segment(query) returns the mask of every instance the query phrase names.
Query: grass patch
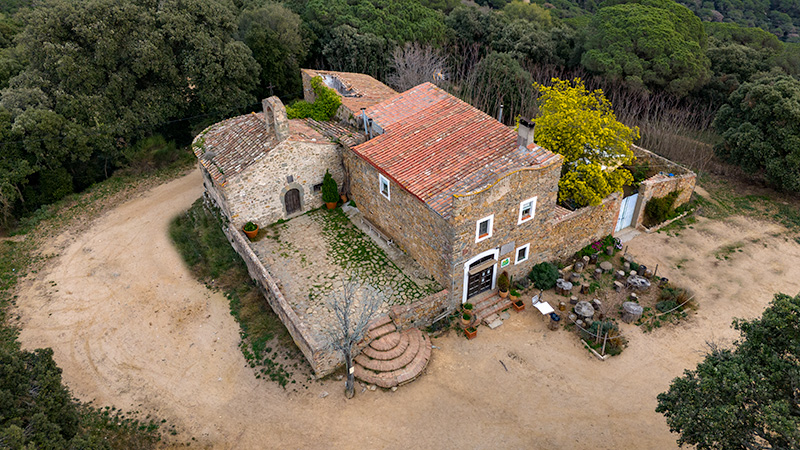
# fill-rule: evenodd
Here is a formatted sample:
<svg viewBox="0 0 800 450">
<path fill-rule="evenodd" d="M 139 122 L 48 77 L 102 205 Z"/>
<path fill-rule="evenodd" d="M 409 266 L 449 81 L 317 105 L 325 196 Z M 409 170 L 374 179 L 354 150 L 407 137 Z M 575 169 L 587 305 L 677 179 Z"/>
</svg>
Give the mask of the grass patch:
<svg viewBox="0 0 800 450">
<path fill-rule="evenodd" d="M 194 275 L 212 289 L 219 289 L 229 301 L 231 313 L 239 324 L 241 338 L 240 347 L 249 365 L 257 371 L 257 378 L 268 378 L 285 388 L 290 384 L 295 384 L 294 371 L 299 368 L 297 360 L 305 361 L 282 322 L 269 306 L 256 284 L 250 277 L 244 262 L 228 241 L 221 228 L 226 225 L 224 216 L 213 206 L 206 204 L 202 198 L 195 202 L 187 212 L 176 217 L 170 225 L 170 236 L 185 261 Z"/>
<path fill-rule="evenodd" d="M 743 252 L 742 248 L 744 247 L 744 243 L 740 242 L 736 242 L 731 244 L 720 247 L 714 254 L 715 258 L 719 260 L 729 260 L 730 256 L 737 252 Z"/>
</svg>

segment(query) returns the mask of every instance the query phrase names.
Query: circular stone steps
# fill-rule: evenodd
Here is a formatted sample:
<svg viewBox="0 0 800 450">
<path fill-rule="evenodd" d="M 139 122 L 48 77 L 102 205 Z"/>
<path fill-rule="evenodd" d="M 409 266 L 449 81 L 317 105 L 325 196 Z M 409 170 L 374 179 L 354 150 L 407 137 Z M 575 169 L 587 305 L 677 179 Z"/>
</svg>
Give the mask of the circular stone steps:
<svg viewBox="0 0 800 450">
<path fill-rule="evenodd" d="M 402 332 L 394 331 L 382 334 L 379 338 L 371 341 L 355 359 L 354 372 L 355 377 L 364 382 L 386 388 L 392 388 L 412 381 L 422 373 L 431 357 L 431 342 L 427 335 L 415 327 Z M 380 335 L 371 331 L 381 328 L 385 332 L 386 323 L 382 323 L 370 330 L 369 336 Z"/>
</svg>

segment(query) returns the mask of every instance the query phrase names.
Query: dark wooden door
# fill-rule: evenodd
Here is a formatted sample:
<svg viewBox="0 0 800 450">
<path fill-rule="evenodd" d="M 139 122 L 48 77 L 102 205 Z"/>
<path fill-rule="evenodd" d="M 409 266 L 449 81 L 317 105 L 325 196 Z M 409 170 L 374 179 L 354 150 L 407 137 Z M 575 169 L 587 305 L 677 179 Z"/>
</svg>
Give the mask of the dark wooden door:
<svg viewBox="0 0 800 450">
<path fill-rule="evenodd" d="M 494 267 L 494 263 L 488 267 L 480 271 L 470 274 L 468 278 L 467 299 L 491 289 L 492 285 Z M 489 255 L 470 265 L 470 269 L 478 266 L 490 260 L 494 259 L 494 255 Z"/>
<path fill-rule="evenodd" d="M 300 201 L 300 197 L 299 190 L 295 188 L 296 189 L 290 189 L 285 195 L 285 205 L 287 214 L 293 214 L 301 209 Z"/>
</svg>

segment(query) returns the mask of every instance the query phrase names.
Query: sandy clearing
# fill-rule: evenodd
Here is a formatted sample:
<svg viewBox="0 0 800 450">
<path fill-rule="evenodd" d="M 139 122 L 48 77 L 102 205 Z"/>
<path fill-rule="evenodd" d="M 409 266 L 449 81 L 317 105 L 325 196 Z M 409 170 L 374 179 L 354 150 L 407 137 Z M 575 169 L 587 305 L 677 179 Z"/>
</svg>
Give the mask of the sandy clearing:
<svg viewBox="0 0 800 450">
<path fill-rule="evenodd" d="M 434 356 L 425 376 L 395 392 L 369 391 L 345 402 L 339 381 L 326 381 L 300 393 L 288 393 L 275 384 L 256 378 L 238 350 L 238 327 L 229 313 L 226 300 L 195 281 L 171 245 L 166 230 L 171 217 L 187 209 L 202 192 L 201 176 L 195 171 L 113 209 L 79 235 L 54 239 L 59 256 L 21 285 L 18 306 L 22 329 L 20 340 L 26 348 L 50 346 L 70 388 L 79 399 L 157 415 L 176 425 L 179 431 L 175 444 L 197 439 L 191 447 L 230 448 L 512 448 L 660 449 L 677 448 L 662 416 L 654 412 L 656 395 L 667 388 L 670 380 L 701 359 L 705 340 L 729 341 L 736 336 L 729 327 L 732 317 L 756 317 L 777 291 L 795 294 L 800 291 L 800 267 L 786 262 L 800 259 L 800 245 L 781 236 L 782 227 L 739 217 L 724 221 L 701 220 L 678 238 L 659 234 L 639 236 L 629 243 L 629 251 L 670 279 L 695 289 L 702 308 L 687 323 L 642 335 L 636 328 L 623 355 L 602 363 L 592 358 L 571 333 L 547 331 L 544 323 L 529 309 L 513 316 L 498 331 L 481 330 L 477 339 L 470 342 L 453 334 L 434 340 Z M 741 241 L 743 247 L 724 261 L 714 257 L 721 247 Z M 318 398 L 321 391 L 331 392 L 327 398 Z"/>
</svg>

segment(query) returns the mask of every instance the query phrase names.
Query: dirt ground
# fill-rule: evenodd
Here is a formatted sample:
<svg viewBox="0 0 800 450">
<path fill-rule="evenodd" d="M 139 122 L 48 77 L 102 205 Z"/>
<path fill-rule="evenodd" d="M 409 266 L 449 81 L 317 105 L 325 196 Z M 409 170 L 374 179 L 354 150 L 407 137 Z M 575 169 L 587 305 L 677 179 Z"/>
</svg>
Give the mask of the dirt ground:
<svg viewBox="0 0 800 450">
<path fill-rule="evenodd" d="M 229 311 L 226 299 L 195 281 L 170 243 L 167 233 L 168 222 L 201 195 L 203 181 L 196 171 L 110 210 L 79 235 L 66 235 L 52 242 L 58 256 L 21 285 L 17 303 L 21 329 L 20 340 L 26 348 L 52 347 L 66 383 L 81 400 L 154 414 L 176 426 L 175 447 L 191 441 L 191 448 L 484 448 L 669 449 L 677 446 L 662 416 L 654 412 L 657 394 L 667 389 L 670 380 L 701 360 L 705 341 L 730 342 L 735 336 L 729 325 L 733 317 L 757 317 L 776 291 L 795 295 L 800 289 L 799 244 L 782 236 L 782 227 L 741 217 L 723 221 L 702 220 L 676 238 L 662 234 L 642 235 L 629 242 L 629 251 L 649 266 L 659 264 L 659 273 L 696 291 L 700 309 L 684 323 L 632 336 L 627 350 L 603 363 L 593 357 L 567 331 L 550 332 L 531 308 L 515 314 L 496 330 L 480 329 L 478 337 L 470 342 L 454 333 L 432 340 L 436 348 L 425 376 L 396 391 L 367 391 L 346 402 L 340 381 L 328 380 L 312 384 L 308 391 L 289 393 L 270 381 L 257 379 L 238 349 L 238 327 Z M 742 244 L 727 260 L 717 258 L 721 247 Z"/>
</svg>

